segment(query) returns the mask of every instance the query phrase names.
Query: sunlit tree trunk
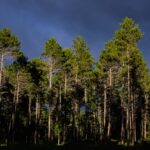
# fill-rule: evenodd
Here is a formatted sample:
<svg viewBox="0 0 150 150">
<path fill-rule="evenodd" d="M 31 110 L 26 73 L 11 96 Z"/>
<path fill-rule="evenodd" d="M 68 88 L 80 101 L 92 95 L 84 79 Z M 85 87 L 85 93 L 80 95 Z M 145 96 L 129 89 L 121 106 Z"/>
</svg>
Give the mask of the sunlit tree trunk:
<svg viewBox="0 0 150 150">
<path fill-rule="evenodd" d="M 48 141 L 52 140 L 51 139 L 51 112 L 49 111 L 51 111 L 49 107 L 48 114 Z"/>
<path fill-rule="evenodd" d="M 15 124 L 16 116 L 17 108 L 19 100 L 20 88 L 20 78 L 19 77 L 20 73 L 18 70 L 16 77 L 16 82 L 14 94 L 14 102 L 13 100 L 14 106 L 14 110 L 12 114 L 12 141 L 14 144 L 15 140 Z"/>
<path fill-rule="evenodd" d="M 31 122 L 31 94 L 29 94 L 28 105 L 28 126 L 30 126 Z"/>
<path fill-rule="evenodd" d="M 103 117 L 104 121 L 103 119 L 104 124 L 103 122 L 104 128 L 104 136 L 107 136 L 105 135 L 106 133 L 106 128 L 107 114 L 107 87 L 105 83 L 104 85 L 104 111 L 103 115 L 105 115 Z"/>
<path fill-rule="evenodd" d="M 61 115 L 62 105 L 62 91 L 61 86 L 60 84 L 59 91 L 59 99 L 58 112 L 58 122 L 60 127 L 60 123 L 59 123 L 61 119 Z M 61 143 L 61 136 L 60 133 L 61 135 L 60 131 L 61 133 L 60 129 L 61 130 L 59 126 L 59 128 L 57 138 L 57 144 L 60 145 Z"/>
<path fill-rule="evenodd" d="M 52 106 L 50 106 L 50 101 L 49 103 L 48 116 L 48 132 L 47 137 L 48 135 L 48 141 L 52 140 L 51 139 L 51 110 Z M 52 77 L 53 73 L 52 75 L 53 71 L 53 67 L 52 60 L 50 60 L 49 65 L 49 90 L 53 89 L 52 88 Z"/>
<path fill-rule="evenodd" d="M 67 117 L 66 114 L 67 116 L 66 111 L 67 108 L 66 107 L 67 93 L 67 83 L 68 85 L 67 80 L 67 74 L 65 71 L 64 81 L 65 79 L 64 86 L 64 95 L 65 93 L 64 97 L 64 101 L 65 105 L 64 108 L 65 106 L 64 111 L 65 115 L 64 113 L 65 117 L 65 121 L 63 127 L 63 144 L 67 143 L 66 142 L 66 138 L 68 138 L 66 136 L 67 132 L 66 121 Z"/>
<path fill-rule="evenodd" d="M 52 75 L 53 71 L 53 64 L 50 60 L 49 69 L 49 89 L 53 88 L 52 87 L 52 77 L 53 73 Z"/>
<path fill-rule="evenodd" d="M 2 85 L 2 79 L 3 71 L 3 67 L 4 55 L 5 54 L 1 53 L 0 58 L 0 89 Z M 0 99 L 1 101 L 1 96 Z"/>
<path fill-rule="evenodd" d="M 148 121 L 147 117 L 148 111 L 147 113 L 148 107 L 148 97 L 146 93 L 145 94 L 145 102 L 144 109 L 145 107 L 144 111 L 143 124 L 143 138 L 146 139 L 147 137 L 147 119 Z"/>
<path fill-rule="evenodd" d="M 97 107 L 98 111 L 97 113 L 98 121 L 98 130 L 99 134 L 98 132 L 99 140 L 101 140 L 102 136 L 102 112 L 101 107 L 100 96 L 98 99 L 98 109 Z"/>
<path fill-rule="evenodd" d="M 39 107 L 39 98 L 37 95 L 36 99 L 35 108 L 35 125 L 34 138 L 34 144 L 37 144 L 37 136 L 38 132 L 37 134 L 38 130 L 37 132 L 38 128 L 38 119 L 39 115 L 38 117 L 39 113 L 38 115 L 39 109 L 38 111 Z"/>
<path fill-rule="evenodd" d="M 125 115 L 124 111 L 125 107 L 124 109 L 124 104 L 122 96 L 121 97 L 121 107 L 122 111 L 121 114 L 122 114 L 121 118 L 122 116 L 121 121 L 121 144 L 124 144 L 125 142 L 125 130 L 124 123 Z"/>
<path fill-rule="evenodd" d="M 74 98 L 73 103 L 73 120 L 72 124 L 73 122 L 72 128 L 73 126 L 73 136 L 74 142 L 77 142 L 78 136 L 78 111 L 79 113 L 78 108 L 79 110 L 78 106 L 78 102 L 77 98 Z M 76 71 L 75 78 L 75 86 L 79 85 L 78 84 L 78 74 Z"/>
<path fill-rule="evenodd" d="M 88 131 L 87 133 L 88 129 L 88 119 L 87 110 L 88 112 L 87 107 L 87 89 L 85 85 L 84 92 L 84 96 L 85 108 L 86 106 L 85 111 L 86 118 L 85 123 L 85 130 L 86 128 L 85 135 L 85 140 L 88 140 Z"/>
<path fill-rule="evenodd" d="M 65 79 L 64 90 L 65 96 L 66 98 L 67 90 L 67 73 L 65 73 Z"/>
<path fill-rule="evenodd" d="M 112 68 L 110 68 L 109 71 L 109 87 L 110 91 L 109 94 L 109 98 L 108 111 L 108 124 L 107 137 L 110 138 L 111 128 L 111 108 L 112 94 Z"/>
<path fill-rule="evenodd" d="M 130 87 L 131 89 L 130 78 L 130 71 L 129 60 L 129 56 L 130 58 L 128 49 L 127 47 L 127 56 L 128 60 L 127 73 L 127 92 L 128 96 L 127 94 L 128 99 L 127 100 L 127 113 L 126 117 L 128 118 L 126 118 L 127 122 L 127 126 L 126 124 L 127 130 L 127 144 L 129 145 L 131 141 L 131 125 L 132 127 L 131 122 L 131 116 L 132 118 L 131 113 L 131 91 Z"/>
</svg>

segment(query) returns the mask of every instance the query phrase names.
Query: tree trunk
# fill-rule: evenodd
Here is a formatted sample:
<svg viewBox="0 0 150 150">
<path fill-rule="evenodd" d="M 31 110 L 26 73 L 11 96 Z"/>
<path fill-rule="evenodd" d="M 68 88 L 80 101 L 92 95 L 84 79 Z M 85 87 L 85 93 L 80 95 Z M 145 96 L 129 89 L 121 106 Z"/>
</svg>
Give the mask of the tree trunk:
<svg viewBox="0 0 150 150">
<path fill-rule="evenodd" d="M 28 120 L 28 124 L 30 127 L 31 121 L 31 95 L 30 93 L 28 104 L 28 118 L 29 116 Z"/>
<path fill-rule="evenodd" d="M 2 53 L 0 57 L 0 88 L 2 85 L 2 81 L 3 69 L 3 64 L 4 58 L 4 54 Z M 1 100 L 1 99 L 0 98 L 0 100 Z"/>
<path fill-rule="evenodd" d="M 38 127 L 39 119 L 40 111 L 39 113 L 40 109 L 39 107 L 40 107 L 39 101 L 39 97 L 37 94 L 36 102 L 36 106 L 35 119 L 35 126 L 34 139 L 34 144 L 37 144 L 38 138 L 37 140 L 38 135 L 37 137 L 38 133 Z"/>
<path fill-rule="evenodd" d="M 60 84 L 59 95 L 59 114 L 61 114 L 62 104 L 62 91 L 61 86 Z"/>
<path fill-rule="evenodd" d="M 124 105 L 122 95 L 121 98 L 121 107 L 122 111 L 121 114 L 122 112 L 121 125 L 121 144 L 124 144 L 125 142 L 125 133 L 124 120 L 125 116 L 124 118 Z"/>
<path fill-rule="evenodd" d="M 20 74 L 18 70 L 17 75 L 17 85 L 16 98 L 16 107 L 17 107 L 19 100 L 20 87 L 19 74 Z"/>
<path fill-rule="evenodd" d="M 84 91 L 85 105 L 87 102 L 87 88 L 85 86 Z"/>
<path fill-rule="evenodd" d="M 75 77 L 75 81 L 77 85 L 78 82 L 78 73 L 76 72 Z"/>
<path fill-rule="evenodd" d="M 50 66 L 49 71 L 49 89 L 53 88 L 52 87 L 52 77 L 53 69 L 53 65 L 51 61 L 49 68 Z"/>
<path fill-rule="evenodd" d="M 66 142 L 66 138 L 68 138 L 66 136 L 67 132 L 66 121 L 67 117 L 67 113 L 65 112 L 67 112 L 66 108 L 67 110 L 66 106 L 67 94 L 67 74 L 65 71 L 65 77 L 64 90 L 65 95 L 63 96 L 65 96 L 64 99 L 64 105 L 65 103 L 64 108 L 64 112 L 65 114 L 64 115 L 65 119 L 63 127 L 63 144 L 67 143 Z"/>
<path fill-rule="evenodd" d="M 97 113 L 98 117 L 97 115 L 98 119 L 98 130 L 99 134 L 98 132 L 99 140 L 100 141 L 101 140 L 102 128 L 102 120 L 101 116 L 102 118 L 101 112 L 102 114 L 101 110 L 100 101 L 100 97 L 98 100 L 98 112 Z"/>
<path fill-rule="evenodd" d="M 66 98 L 67 90 L 67 73 L 65 73 L 65 81 L 64 90 L 65 96 Z"/>
<path fill-rule="evenodd" d="M 31 123 L 31 94 L 29 94 L 28 101 L 28 120 L 27 124 L 28 128 L 29 129 L 28 134 L 26 138 L 26 143 L 31 143 L 31 139 L 30 141 L 31 135 L 31 125 L 30 127 Z"/>
<path fill-rule="evenodd" d="M 61 109 L 62 105 L 61 107 L 62 103 L 62 93 L 61 86 L 60 84 L 59 93 L 59 99 L 58 112 L 58 118 L 57 116 L 58 120 L 57 118 L 58 125 L 60 125 L 61 115 Z M 60 145 L 61 143 L 61 139 L 60 130 L 60 126 L 59 126 L 57 138 L 57 144 Z"/>
<path fill-rule="evenodd" d="M 103 120 L 104 118 L 103 122 L 104 128 L 104 136 L 107 136 L 105 135 L 106 133 L 106 127 L 107 113 L 107 87 L 105 83 L 104 85 L 104 112 L 103 116 L 104 114 Z"/>
<path fill-rule="evenodd" d="M 143 108 L 145 108 L 144 112 L 144 116 L 143 129 L 143 138 L 146 139 L 147 137 L 147 117 L 148 103 L 148 97 L 145 93 L 145 107 Z"/>
<path fill-rule="evenodd" d="M 129 64 L 128 64 L 127 68 L 128 66 L 127 75 L 127 91 L 128 95 L 127 104 L 127 144 L 129 145 L 131 142 L 131 125 L 132 127 L 131 122 L 131 91 L 130 86 L 131 88 L 130 79 L 130 68 Z M 128 48 L 127 49 L 127 55 L 128 63 L 129 63 L 129 57 L 130 59 Z"/>
<path fill-rule="evenodd" d="M 48 118 L 48 125 L 47 123 L 48 127 L 48 131 L 47 136 L 49 142 L 51 139 L 51 111 L 52 111 L 50 107 L 51 107 L 49 102 Z M 49 88 L 51 91 L 52 85 L 52 77 L 53 73 L 52 75 L 53 71 L 53 64 L 51 60 L 50 59 L 49 70 Z"/>
<path fill-rule="evenodd" d="M 63 144 L 67 143 L 66 142 L 67 136 L 66 138 L 67 131 L 66 127 L 67 129 L 66 124 L 64 124 L 63 131 Z"/>
<path fill-rule="evenodd" d="M 52 140 L 51 139 L 51 111 L 49 106 L 48 117 L 48 141 Z"/>
<path fill-rule="evenodd" d="M 15 140 L 15 124 L 16 116 L 17 108 L 19 100 L 20 88 L 20 82 L 19 75 L 19 71 L 17 72 L 16 81 L 16 85 L 14 97 L 14 112 L 12 114 L 12 140 L 13 144 Z"/>
<path fill-rule="evenodd" d="M 109 71 L 109 87 L 110 91 L 109 94 L 109 98 L 108 111 L 108 124 L 107 137 L 110 138 L 111 128 L 111 108 L 112 94 L 112 68 L 110 68 Z"/>
<path fill-rule="evenodd" d="M 72 121 L 73 125 L 72 123 L 73 129 L 73 138 L 74 142 L 77 142 L 78 136 L 78 101 L 76 97 L 75 97 L 73 101 L 73 114 L 72 112 L 73 118 L 73 123 Z M 78 74 L 76 71 L 75 78 L 75 86 L 78 86 Z"/>
<path fill-rule="evenodd" d="M 134 145 L 134 142 L 137 142 L 134 140 L 136 140 L 135 136 L 136 132 L 135 134 L 136 129 L 135 131 L 136 128 L 136 125 L 135 120 L 136 122 L 134 115 L 134 110 L 135 112 L 134 107 L 134 99 L 132 94 L 131 96 L 131 145 Z"/>
<path fill-rule="evenodd" d="M 88 131 L 87 133 L 88 129 L 88 116 L 87 111 L 88 113 L 87 106 L 87 89 L 85 85 L 84 91 L 84 95 L 85 109 L 85 117 L 86 115 L 85 126 L 86 131 L 85 134 L 85 140 L 88 140 Z"/>
</svg>

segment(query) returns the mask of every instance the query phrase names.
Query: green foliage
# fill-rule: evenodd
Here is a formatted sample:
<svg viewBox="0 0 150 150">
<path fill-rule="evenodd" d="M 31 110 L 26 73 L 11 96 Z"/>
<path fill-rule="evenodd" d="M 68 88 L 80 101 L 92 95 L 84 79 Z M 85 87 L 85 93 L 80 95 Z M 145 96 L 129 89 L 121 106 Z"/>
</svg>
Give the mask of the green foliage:
<svg viewBox="0 0 150 150">
<path fill-rule="evenodd" d="M 48 58 L 52 58 L 56 59 L 58 56 L 59 55 L 60 56 L 61 55 L 60 50 L 61 52 L 61 47 L 58 43 L 55 38 L 52 38 L 48 39 L 48 40 L 45 44 L 45 51 L 41 54 L 44 56 Z"/>
<path fill-rule="evenodd" d="M 0 30 L 0 49 L 6 48 L 10 49 L 9 48 L 13 47 L 17 48 L 21 45 L 20 44 L 16 36 L 12 34 L 10 30 L 7 28 L 3 28 L 5 29 Z"/>
<path fill-rule="evenodd" d="M 31 144 L 36 143 L 57 142 L 58 145 L 67 143 L 71 141 L 75 143 L 85 142 L 92 143 L 98 143 L 102 141 L 116 140 L 120 141 L 124 140 L 124 144 L 132 141 L 134 126 L 136 127 L 136 141 L 145 140 L 143 130 L 146 121 L 147 137 L 149 139 L 149 119 L 150 111 L 149 107 L 150 97 L 150 76 L 148 68 L 144 59 L 138 47 L 138 43 L 143 34 L 136 23 L 130 18 L 126 17 L 120 24 L 120 28 L 115 33 L 112 39 L 105 44 L 105 48 L 101 53 L 98 61 L 95 63 L 88 47 L 82 36 L 77 36 L 73 43 L 73 48 L 62 48 L 55 38 L 50 38 L 46 41 L 42 55 L 45 59 L 37 58 L 29 60 L 24 55 L 19 49 L 20 45 L 15 35 L 8 29 L 0 30 L 0 60 L 2 61 L 3 54 L 7 55 L 7 52 L 12 54 L 14 58 L 14 62 L 3 69 L 0 73 L 3 80 L 3 85 L 0 90 L 0 142 L 17 143 L 25 142 Z M 124 126 L 124 138 L 120 133 Z M 126 122 L 130 121 L 131 126 L 129 129 Z M 128 140 L 128 134 L 132 126 L 132 131 Z M 128 120 L 128 116 L 133 116 Z M 110 135 L 108 134 L 110 125 Z M 48 129 L 50 134 L 48 138 Z M 127 110 L 129 114 L 127 117 Z"/>
</svg>

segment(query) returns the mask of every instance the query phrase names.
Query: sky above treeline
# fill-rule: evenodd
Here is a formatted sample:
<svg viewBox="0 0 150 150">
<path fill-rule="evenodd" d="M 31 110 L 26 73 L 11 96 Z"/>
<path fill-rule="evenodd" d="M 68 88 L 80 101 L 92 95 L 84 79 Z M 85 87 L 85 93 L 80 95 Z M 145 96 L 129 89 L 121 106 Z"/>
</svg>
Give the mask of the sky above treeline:
<svg viewBox="0 0 150 150">
<path fill-rule="evenodd" d="M 77 35 L 81 35 L 85 40 L 90 48 L 92 54 L 97 61 L 101 50 L 103 50 L 106 42 L 109 40 L 111 40 L 115 30 L 119 29 L 119 23 L 127 16 L 132 18 L 137 23 L 144 34 L 144 36 L 139 43 L 139 47 L 143 54 L 146 61 L 150 68 L 150 0 L 0 0 L 0 29 L 7 27 L 11 29 L 16 35 L 19 39 L 21 43 L 21 49 L 27 57 L 31 58 L 40 57 L 40 55 L 44 49 L 44 43 L 51 37 L 55 37 L 61 45 L 63 47 L 72 47 L 72 42 L 76 37 Z"/>
</svg>

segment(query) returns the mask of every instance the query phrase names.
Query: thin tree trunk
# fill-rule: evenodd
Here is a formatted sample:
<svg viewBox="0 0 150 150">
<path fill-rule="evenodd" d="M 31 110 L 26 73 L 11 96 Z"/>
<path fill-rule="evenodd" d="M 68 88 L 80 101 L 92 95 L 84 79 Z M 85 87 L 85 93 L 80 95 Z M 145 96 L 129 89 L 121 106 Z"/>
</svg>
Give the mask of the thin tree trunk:
<svg viewBox="0 0 150 150">
<path fill-rule="evenodd" d="M 52 87 L 52 78 L 53 66 L 52 62 L 50 63 L 49 74 L 49 89 L 53 88 Z"/>
<path fill-rule="evenodd" d="M 127 141 L 128 146 L 129 144 L 130 137 L 129 134 L 129 107 L 128 109 L 129 105 L 127 102 L 127 104 L 126 117 L 126 127 Z"/>
<path fill-rule="evenodd" d="M 131 141 L 131 96 L 130 98 L 131 94 L 131 91 L 130 86 L 131 88 L 130 81 L 130 67 L 128 63 L 128 67 L 127 65 L 128 68 L 127 73 L 127 90 L 128 94 L 127 109 L 127 144 L 129 145 Z M 128 62 L 129 64 L 129 59 L 130 55 L 129 57 L 129 52 L 127 48 L 127 53 Z"/>
<path fill-rule="evenodd" d="M 86 106 L 85 110 L 85 114 L 86 118 L 85 123 L 85 127 L 86 131 L 88 131 L 88 117 L 87 110 L 88 112 L 87 107 L 87 89 L 85 85 L 84 92 L 84 96 L 85 108 Z M 89 132 L 85 132 L 85 140 L 88 140 L 88 133 Z"/>
<path fill-rule="evenodd" d="M 84 91 L 85 105 L 87 102 L 87 88 L 85 86 Z"/>
<path fill-rule="evenodd" d="M 3 69 L 3 64 L 4 58 L 4 54 L 2 52 L 0 59 L 0 88 L 2 85 L 2 81 Z M 1 97 L 0 99 L 1 101 Z"/>
<path fill-rule="evenodd" d="M 66 142 L 66 138 L 68 137 L 66 137 L 67 131 L 66 127 L 67 129 L 66 124 L 64 124 L 63 131 L 63 144 L 67 143 Z"/>
<path fill-rule="evenodd" d="M 143 138 L 146 139 L 147 137 L 147 116 L 148 102 L 148 98 L 146 94 L 145 95 L 145 105 L 144 116 L 143 129 Z"/>
<path fill-rule="evenodd" d="M 16 105 L 15 106 L 17 107 L 19 100 L 20 87 L 19 74 L 19 70 L 17 73 L 17 85 L 16 98 Z"/>
<path fill-rule="evenodd" d="M 65 105 L 64 106 L 64 110 L 65 114 L 63 115 L 65 115 L 65 119 L 63 127 L 63 144 L 67 143 L 66 142 L 66 137 L 67 139 L 66 135 L 67 133 L 66 129 L 67 131 L 66 125 L 66 121 L 67 117 L 66 114 L 67 116 L 66 111 L 66 107 L 67 93 L 67 74 L 65 71 L 65 77 L 64 90 L 65 96 L 64 101 Z"/>
<path fill-rule="evenodd" d="M 77 85 L 78 82 L 78 73 L 76 73 L 75 76 L 75 81 Z"/>
<path fill-rule="evenodd" d="M 28 107 L 28 118 L 29 116 L 28 120 L 28 124 L 30 127 L 31 121 L 31 95 L 29 96 Z"/>
<path fill-rule="evenodd" d="M 51 110 L 50 106 L 51 107 L 49 102 L 48 118 L 48 125 L 47 123 L 48 127 L 48 131 L 47 136 L 49 142 L 51 139 Z M 52 87 L 52 77 L 53 73 L 52 75 L 53 71 L 53 66 L 52 61 L 50 61 L 49 70 L 49 88 L 51 91 Z"/>
<path fill-rule="evenodd" d="M 104 114 L 102 115 L 104 115 L 103 119 L 105 120 L 103 120 L 104 124 L 103 122 L 104 128 L 104 136 L 107 136 L 105 135 L 106 133 L 106 126 L 107 112 L 107 87 L 105 83 L 104 85 Z"/>
<path fill-rule="evenodd" d="M 60 85 L 59 94 L 59 115 L 61 113 L 62 105 L 62 90 Z"/>
<path fill-rule="evenodd" d="M 132 94 L 131 99 L 131 145 L 134 145 L 135 139 L 135 135 L 136 133 L 135 134 L 136 125 L 134 115 L 134 110 L 135 112 L 134 107 L 134 99 Z"/>
<path fill-rule="evenodd" d="M 65 96 L 66 98 L 67 90 L 67 73 L 65 73 L 65 85 L 64 86 Z"/>
<path fill-rule="evenodd" d="M 61 117 L 61 109 L 62 105 L 61 107 L 62 103 L 62 93 L 61 86 L 60 84 L 59 93 L 59 100 L 58 113 L 58 117 L 57 121 L 59 125 L 60 123 L 59 124 Z M 57 140 L 57 144 L 60 145 L 61 144 L 61 140 L 60 129 L 58 131 Z"/>
<path fill-rule="evenodd" d="M 125 140 L 125 134 L 124 121 L 124 109 L 123 98 L 121 96 L 121 106 L 122 112 L 121 125 L 121 144 L 124 144 Z"/>
<path fill-rule="evenodd" d="M 36 101 L 36 106 L 35 110 L 36 108 L 35 117 L 35 126 L 34 139 L 34 144 L 37 144 L 37 138 L 38 130 L 37 132 L 38 128 L 38 124 L 39 114 L 39 96 L 37 96 Z"/>
<path fill-rule="evenodd" d="M 60 145 L 61 143 L 60 135 L 60 131 L 58 131 L 58 135 L 56 136 L 58 136 L 57 141 L 57 145 Z"/>
<path fill-rule="evenodd" d="M 51 111 L 49 106 L 48 117 L 48 141 L 52 140 L 51 139 Z"/>
<path fill-rule="evenodd" d="M 30 130 L 28 131 L 31 131 L 30 127 L 31 123 L 31 94 L 29 94 L 28 105 L 28 127 Z M 28 132 L 27 141 L 27 143 L 30 143 L 31 141 L 30 142 L 31 134 L 32 133 Z"/>
<path fill-rule="evenodd" d="M 15 124 L 16 116 L 17 108 L 19 100 L 20 88 L 19 73 L 19 71 L 17 72 L 16 81 L 17 82 L 16 85 L 15 93 L 14 98 L 14 111 L 12 115 L 12 131 L 13 129 L 12 134 L 12 141 L 14 144 L 15 138 Z"/>
<path fill-rule="evenodd" d="M 109 71 L 109 86 L 110 90 L 109 97 L 109 103 L 108 107 L 109 105 L 108 112 L 108 124 L 107 137 L 110 138 L 111 128 L 111 108 L 112 94 L 112 68 L 110 68 Z"/>
<path fill-rule="evenodd" d="M 74 142 L 77 142 L 78 134 L 78 128 L 77 130 L 78 126 L 78 102 L 76 101 L 79 101 L 75 98 L 74 97 L 73 104 L 73 114 L 72 112 L 73 118 L 73 123 L 72 121 L 73 125 L 72 123 L 73 131 L 73 136 Z M 75 86 L 79 85 L 78 84 L 78 74 L 76 71 L 75 78 Z"/>
<path fill-rule="evenodd" d="M 102 118 L 101 113 L 101 108 L 100 103 L 100 99 L 99 97 L 98 104 L 98 117 L 97 115 L 98 119 L 98 130 L 99 134 L 98 132 L 99 140 L 101 140 L 102 128 L 101 123 L 102 125 L 102 120 L 101 116 Z"/>
</svg>

